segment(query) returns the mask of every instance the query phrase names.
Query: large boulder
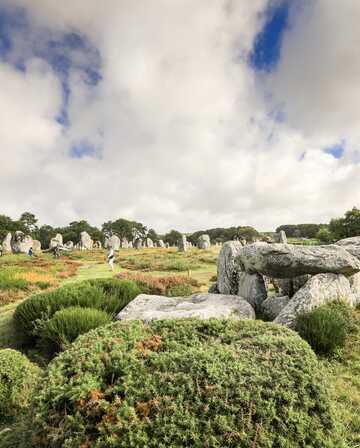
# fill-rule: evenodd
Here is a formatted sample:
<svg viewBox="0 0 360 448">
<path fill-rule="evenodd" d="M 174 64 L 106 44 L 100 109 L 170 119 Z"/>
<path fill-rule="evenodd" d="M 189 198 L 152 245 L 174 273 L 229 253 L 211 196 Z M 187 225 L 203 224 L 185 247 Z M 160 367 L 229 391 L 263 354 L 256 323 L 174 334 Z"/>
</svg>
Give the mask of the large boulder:
<svg viewBox="0 0 360 448">
<path fill-rule="evenodd" d="M 354 256 L 359 259 L 360 259 L 360 236 L 356 236 L 358 237 L 352 237 L 343 239 L 336 242 L 336 245 L 338 245 L 342 247 L 352 254 Z"/>
<path fill-rule="evenodd" d="M 199 236 L 197 243 L 198 248 L 201 249 L 205 250 L 209 249 L 211 245 L 210 238 L 208 234 L 204 234 Z"/>
<path fill-rule="evenodd" d="M 243 247 L 239 241 L 229 241 L 224 243 L 219 254 L 217 264 L 217 288 L 221 294 L 238 294 L 238 267 L 235 263 L 235 259 L 240 253 Z"/>
<path fill-rule="evenodd" d="M 110 237 L 105 239 L 105 248 L 107 248 L 107 249 L 111 247 L 115 250 L 117 251 L 120 249 L 121 243 L 120 239 L 117 235 L 113 235 Z"/>
<path fill-rule="evenodd" d="M 261 313 L 264 319 L 269 320 L 274 320 L 280 313 L 288 304 L 290 300 L 288 296 L 270 296 L 272 297 L 268 297 L 265 301 L 264 300 L 261 306 Z"/>
<path fill-rule="evenodd" d="M 285 325 L 291 328 L 295 328 L 296 318 L 299 314 L 306 313 L 319 306 L 333 301 L 342 300 L 353 306 L 353 295 L 349 280 L 342 274 L 327 273 L 313 276 L 308 281 L 293 297 L 288 304 L 280 313 L 273 322 Z"/>
<path fill-rule="evenodd" d="M 63 238 L 61 234 L 59 232 L 55 237 L 51 239 L 50 244 L 50 249 L 51 249 L 58 246 L 63 246 Z"/>
<path fill-rule="evenodd" d="M 65 245 L 64 245 L 67 250 L 72 250 L 74 249 L 74 245 L 73 241 L 67 241 L 69 242 L 65 243 Z"/>
<path fill-rule="evenodd" d="M 81 249 L 84 250 L 91 250 L 93 247 L 93 241 L 90 236 L 86 231 L 82 231 L 84 232 L 81 232 L 80 237 Z"/>
<path fill-rule="evenodd" d="M 289 278 L 307 274 L 332 273 L 350 275 L 360 271 L 360 261 L 343 248 L 337 245 L 319 246 L 298 246 L 286 244 L 277 244 L 255 243 L 243 247 L 236 259 L 239 270 L 244 270 L 249 273 L 258 273 L 275 278 Z"/>
<path fill-rule="evenodd" d="M 41 242 L 37 240 L 33 240 L 33 244 L 32 247 L 34 252 L 37 253 L 41 252 Z"/>
<path fill-rule="evenodd" d="M 263 301 L 267 298 L 267 292 L 264 279 L 260 274 L 249 274 L 245 272 L 239 272 L 237 278 L 238 286 L 237 295 L 240 296 L 250 303 L 255 310 L 260 310 L 261 305 Z"/>
<path fill-rule="evenodd" d="M 178 241 L 178 250 L 183 252 L 187 251 L 188 245 L 187 239 L 185 235 L 182 235 L 180 239 Z"/>
<path fill-rule="evenodd" d="M 11 253 L 12 251 L 11 240 L 12 242 L 12 234 L 9 232 L 6 236 L 2 243 L 2 248 L 4 253 Z"/>
<path fill-rule="evenodd" d="M 204 293 L 199 293 L 188 297 L 168 297 L 153 295 L 140 294 L 121 311 L 116 318 L 119 320 L 141 320 L 147 322 L 155 320 L 190 318 L 195 318 L 204 319 L 215 318 L 250 319 L 255 319 L 255 311 L 249 303 L 239 296 Z"/>
<path fill-rule="evenodd" d="M 25 253 L 27 254 L 30 248 L 33 247 L 33 240 L 30 235 L 26 235 L 21 231 L 16 231 L 13 237 L 11 242 L 12 252 L 17 253 Z"/>
</svg>

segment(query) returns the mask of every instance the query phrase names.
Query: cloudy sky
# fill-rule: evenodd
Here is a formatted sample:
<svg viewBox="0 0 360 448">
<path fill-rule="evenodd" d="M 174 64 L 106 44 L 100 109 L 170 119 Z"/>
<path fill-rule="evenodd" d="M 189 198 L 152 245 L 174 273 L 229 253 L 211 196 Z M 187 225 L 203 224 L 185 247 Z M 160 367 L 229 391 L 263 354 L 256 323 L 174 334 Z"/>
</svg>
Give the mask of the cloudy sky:
<svg viewBox="0 0 360 448">
<path fill-rule="evenodd" d="M 95 224 L 119 217 L 139 220 L 159 231 L 175 228 L 184 231 L 235 225 L 253 225 L 261 230 L 271 230 L 281 223 L 325 222 L 360 203 L 360 1 L 356 0 L 118 0 L 0 0 L 0 212 L 16 218 L 22 211 L 32 211 L 45 223 L 61 225 L 84 218 Z"/>
</svg>

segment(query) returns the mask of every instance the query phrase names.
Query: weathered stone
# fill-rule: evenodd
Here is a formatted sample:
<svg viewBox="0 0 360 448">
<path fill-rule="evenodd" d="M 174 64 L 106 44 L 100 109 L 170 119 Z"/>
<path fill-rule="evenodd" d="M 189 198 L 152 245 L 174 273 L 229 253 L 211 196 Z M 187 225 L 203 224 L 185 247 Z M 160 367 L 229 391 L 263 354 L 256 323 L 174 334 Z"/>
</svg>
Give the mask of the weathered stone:
<svg viewBox="0 0 360 448">
<path fill-rule="evenodd" d="M 353 305 L 354 307 L 360 304 L 360 273 L 358 273 L 348 278 L 350 283 L 351 288 L 353 295 Z"/>
<path fill-rule="evenodd" d="M 142 240 L 139 238 L 138 238 L 134 240 L 134 247 L 135 249 L 139 249 L 142 248 Z"/>
<path fill-rule="evenodd" d="M 151 238 L 146 238 L 145 242 L 146 246 L 146 247 L 151 248 L 155 247 L 154 246 L 154 244 Z"/>
<path fill-rule="evenodd" d="M 102 249 L 102 245 L 101 241 L 97 240 L 98 241 L 94 241 L 93 245 L 93 249 L 98 249 L 96 250 Z"/>
<path fill-rule="evenodd" d="M 130 248 L 129 247 L 129 240 L 128 242 L 127 238 L 122 238 L 121 243 L 121 248 L 126 249 Z"/>
<path fill-rule="evenodd" d="M 2 247 L 3 253 L 11 253 L 12 251 L 11 240 L 12 242 L 12 234 L 9 232 L 6 236 L 2 243 Z"/>
<path fill-rule="evenodd" d="M 219 294 L 219 292 L 218 288 L 217 283 L 214 283 L 213 286 L 212 284 L 208 290 L 209 293 L 215 294 Z"/>
<path fill-rule="evenodd" d="M 69 242 L 65 243 L 65 245 L 64 245 L 67 250 L 71 250 L 74 249 L 74 245 L 73 241 L 67 241 Z"/>
<path fill-rule="evenodd" d="M 160 239 L 157 244 L 159 248 L 165 248 L 165 244 L 164 241 Z"/>
<path fill-rule="evenodd" d="M 342 274 L 327 273 L 325 274 L 319 274 L 312 277 L 308 281 L 293 297 L 288 304 L 280 313 L 273 322 L 285 325 L 291 328 L 295 328 L 296 318 L 299 314 L 308 312 L 321 305 L 338 300 L 342 300 L 351 305 L 353 304 L 353 295 L 351 289 L 349 280 Z"/>
<path fill-rule="evenodd" d="M 284 230 L 281 230 L 279 233 L 279 243 L 286 244 L 287 244 L 287 238 L 286 234 Z"/>
<path fill-rule="evenodd" d="M 81 232 L 80 237 L 81 249 L 84 250 L 91 250 L 93 247 L 93 241 L 90 236 L 86 231 L 82 231 L 84 232 Z"/>
<path fill-rule="evenodd" d="M 306 274 L 331 273 L 350 275 L 360 271 L 360 261 L 340 246 L 333 245 L 325 246 L 301 246 L 278 244 L 254 243 L 243 247 L 236 258 L 236 263 L 239 270 L 244 270 L 249 273 L 260 273 L 275 278 L 290 278 Z"/>
<path fill-rule="evenodd" d="M 128 243 L 128 248 L 133 248 L 133 243 L 134 242 L 130 241 Z"/>
<path fill-rule="evenodd" d="M 204 235 L 200 235 L 197 242 L 197 247 L 200 249 L 204 250 L 208 250 L 211 246 L 210 238 L 208 234 L 202 234 Z"/>
<path fill-rule="evenodd" d="M 12 252 L 17 253 L 25 253 L 27 254 L 29 250 L 33 245 L 33 240 L 30 235 L 26 235 L 21 231 L 16 231 L 13 237 L 11 242 Z"/>
<path fill-rule="evenodd" d="M 290 298 L 310 279 L 311 275 L 296 276 L 298 277 L 289 278 L 271 279 L 273 285 L 276 292 L 280 295 L 289 296 Z"/>
<path fill-rule="evenodd" d="M 271 296 L 273 297 L 268 297 L 262 304 L 261 309 L 261 313 L 265 320 L 274 320 L 279 314 L 288 304 L 290 300 L 288 296 Z"/>
<path fill-rule="evenodd" d="M 34 253 L 38 253 L 41 252 L 41 242 L 37 240 L 33 240 L 33 244 L 32 246 Z"/>
<path fill-rule="evenodd" d="M 342 247 L 355 257 L 360 260 L 360 236 L 356 236 L 358 237 L 353 237 L 340 240 L 335 244 L 338 245 Z"/>
<path fill-rule="evenodd" d="M 182 235 L 178 242 L 178 247 L 179 251 L 183 251 L 183 252 L 187 251 L 188 245 L 187 239 L 185 235 Z"/>
<path fill-rule="evenodd" d="M 238 320 L 243 319 L 255 319 L 255 313 L 251 305 L 242 298 L 237 296 L 204 293 L 200 293 L 187 297 L 168 297 L 142 294 L 138 296 L 131 302 L 118 314 L 117 319 L 122 320 L 142 320 L 146 322 L 157 320 L 187 318 L 197 318 L 201 319 L 218 318 L 230 318 Z"/>
<path fill-rule="evenodd" d="M 238 286 L 237 295 L 243 298 L 252 305 L 255 310 L 259 310 L 262 303 L 267 297 L 267 292 L 265 284 L 263 277 L 259 274 L 249 274 L 245 272 L 238 272 L 237 278 Z"/>
<path fill-rule="evenodd" d="M 115 250 L 118 251 L 120 248 L 121 243 L 120 239 L 117 235 L 113 235 L 105 239 L 105 248 L 108 249 L 111 247 Z"/>
<path fill-rule="evenodd" d="M 218 289 L 221 294 L 232 294 L 236 295 L 238 292 L 238 267 L 235 263 L 235 259 L 240 253 L 242 249 L 242 244 L 238 241 L 230 241 L 225 243 L 224 243 L 218 257 L 217 266 L 217 279 Z"/>
<path fill-rule="evenodd" d="M 63 244 L 63 238 L 61 234 L 59 232 L 55 237 L 51 239 L 50 243 L 50 247 L 51 249 L 58 246 L 62 246 Z"/>
</svg>

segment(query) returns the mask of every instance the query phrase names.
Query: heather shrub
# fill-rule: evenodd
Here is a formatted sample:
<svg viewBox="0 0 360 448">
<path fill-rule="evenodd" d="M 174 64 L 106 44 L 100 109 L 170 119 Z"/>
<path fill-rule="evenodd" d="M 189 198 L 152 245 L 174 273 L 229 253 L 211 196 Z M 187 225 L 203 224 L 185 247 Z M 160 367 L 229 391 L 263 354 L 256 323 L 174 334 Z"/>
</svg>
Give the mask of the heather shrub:
<svg viewBox="0 0 360 448">
<path fill-rule="evenodd" d="M 43 385 L 34 395 L 32 419 L 32 445 L 38 447 L 146 447 L 150 448 L 167 447 L 287 448 L 294 447 L 333 448 L 341 446 L 326 377 L 309 345 L 294 332 L 282 327 L 257 321 L 209 320 L 187 320 L 157 321 L 148 326 L 138 321 L 115 323 L 92 331 L 78 338 L 69 350 L 62 353 L 50 363 Z"/>
<path fill-rule="evenodd" d="M 315 309 L 308 313 L 303 313 L 297 317 L 296 328 L 301 337 L 309 343 L 315 352 L 321 355 L 332 355 L 338 349 L 344 347 L 348 333 L 350 332 L 352 323 L 352 313 L 351 309 L 347 304 L 340 302 L 334 302 L 329 304 L 323 305 Z"/>
<path fill-rule="evenodd" d="M 51 356 L 55 353 L 66 349 L 78 336 L 103 325 L 110 323 L 112 319 L 110 315 L 104 311 L 92 308 L 70 307 L 57 311 L 51 319 L 45 322 L 41 332 L 41 338 L 40 345 L 46 355 Z"/>
<path fill-rule="evenodd" d="M 41 332 L 45 322 L 49 320 L 58 311 L 70 307 L 92 308 L 104 311 L 110 315 L 114 316 L 135 297 L 142 292 L 134 282 L 117 280 L 107 281 L 95 280 L 91 282 L 86 281 L 76 284 L 63 287 L 53 291 L 35 295 L 22 302 L 16 309 L 14 315 L 14 322 L 17 333 L 27 344 L 34 345 Z"/>
<path fill-rule="evenodd" d="M 29 404 L 31 394 L 33 389 L 39 378 L 40 369 L 29 361 L 25 356 L 16 350 L 8 349 L 4 349 L 0 351 L 0 424 L 12 421 L 25 411 Z"/>
<path fill-rule="evenodd" d="M 171 297 L 178 297 L 185 296 L 189 296 L 193 293 L 191 285 L 187 284 L 181 284 L 179 285 L 175 285 L 169 288 L 167 292 L 167 295 Z"/>
</svg>

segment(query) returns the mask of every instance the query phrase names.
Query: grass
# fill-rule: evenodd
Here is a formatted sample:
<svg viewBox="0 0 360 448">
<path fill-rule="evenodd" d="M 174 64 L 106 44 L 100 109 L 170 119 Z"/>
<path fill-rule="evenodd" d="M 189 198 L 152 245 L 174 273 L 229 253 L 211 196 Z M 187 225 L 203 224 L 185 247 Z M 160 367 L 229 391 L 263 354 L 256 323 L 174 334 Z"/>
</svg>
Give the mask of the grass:
<svg viewBox="0 0 360 448">
<path fill-rule="evenodd" d="M 355 326 L 354 330 L 348 339 L 345 348 L 340 354 L 338 360 L 328 361 L 323 361 L 330 374 L 335 393 L 339 418 L 345 425 L 345 432 L 344 436 L 349 448 L 356 448 L 360 447 L 360 416 L 359 412 L 360 408 L 360 311 L 354 311 Z"/>
</svg>

